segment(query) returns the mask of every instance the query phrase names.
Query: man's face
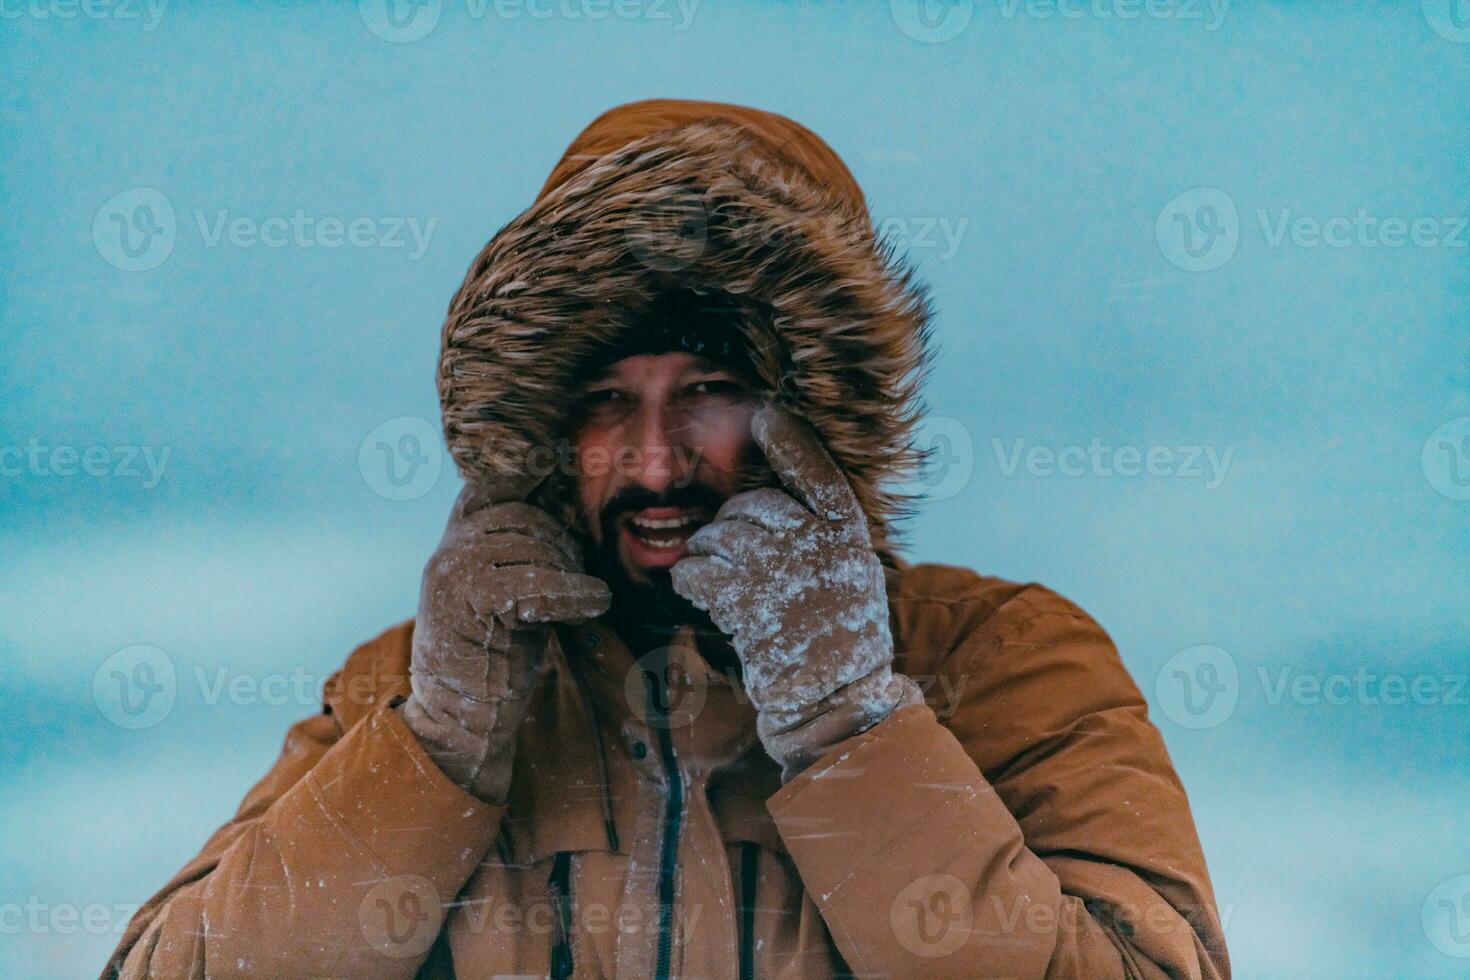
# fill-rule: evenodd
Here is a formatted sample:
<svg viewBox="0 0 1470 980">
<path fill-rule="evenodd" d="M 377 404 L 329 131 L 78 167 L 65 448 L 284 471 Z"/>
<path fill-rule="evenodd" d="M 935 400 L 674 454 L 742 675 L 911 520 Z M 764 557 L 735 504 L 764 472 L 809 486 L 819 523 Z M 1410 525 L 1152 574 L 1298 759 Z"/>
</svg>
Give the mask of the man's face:
<svg viewBox="0 0 1470 980">
<path fill-rule="evenodd" d="M 753 448 L 749 423 L 759 401 L 747 383 L 736 374 L 689 353 L 637 355 L 617 361 L 586 384 L 573 425 L 580 512 L 601 566 L 618 572 L 625 581 L 640 589 L 668 583 L 668 569 L 684 556 L 688 536 L 713 519 L 723 501 L 735 493 L 741 466 Z"/>
</svg>

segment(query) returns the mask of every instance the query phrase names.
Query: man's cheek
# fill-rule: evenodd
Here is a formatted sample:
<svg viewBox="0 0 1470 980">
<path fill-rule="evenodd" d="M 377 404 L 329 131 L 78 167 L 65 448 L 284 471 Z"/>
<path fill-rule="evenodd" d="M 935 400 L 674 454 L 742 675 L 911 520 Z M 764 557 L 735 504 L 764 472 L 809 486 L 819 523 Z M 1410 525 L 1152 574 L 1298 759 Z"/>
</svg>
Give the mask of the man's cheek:
<svg viewBox="0 0 1470 980">
<path fill-rule="evenodd" d="M 728 438 L 713 440 L 703 440 L 681 450 L 683 468 L 682 472 L 695 474 L 713 486 L 723 489 L 729 486 L 735 473 L 739 472 L 753 442 L 747 439 Z"/>
<path fill-rule="evenodd" d="M 739 456 L 744 447 L 752 443 L 751 428 L 752 411 L 747 406 L 725 404 L 704 409 L 694 413 L 689 423 L 689 445 L 700 447 L 704 455 L 717 461 L 727 461 Z"/>
<path fill-rule="evenodd" d="M 705 461 L 705 455 L 702 447 L 696 446 L 689 447 L 678 446 L 673 448 L 671 461 L 676 478 L 674 482 L 675 486 L 682 489 L 691 485 L 700 480 Z M 713 486 L 719 487 L 720 483 Z"/>
</svg>

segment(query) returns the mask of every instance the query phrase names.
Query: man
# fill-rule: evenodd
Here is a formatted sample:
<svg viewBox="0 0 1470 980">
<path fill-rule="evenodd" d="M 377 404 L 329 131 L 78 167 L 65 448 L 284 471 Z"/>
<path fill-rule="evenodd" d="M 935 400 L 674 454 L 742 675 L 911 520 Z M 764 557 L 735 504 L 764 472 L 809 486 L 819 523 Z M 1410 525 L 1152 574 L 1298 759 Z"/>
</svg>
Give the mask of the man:
<svg viewBox="0 0 1470 980">
<path fill-rule="evenodd" d="M 327 687 L 324 712 L 293 727 L 279 761 L 196 859 L 138 913 L 107 969 L 107 975 L 791 977 L 1229 977 L 1221 927 L 1185 795 L 1138 692 L 1101 627 L 1052 591 L 898 558 L 890 530 L 901 505 L 887 481 L 914 461 L 911 436 L 927 331 L 925 299 L 874 239 L 858 185 L 823 141 L 787 118 L 732 106 L 663 100 L 625 105 L 598 118 L 570 147 L 532 207 L 500 232 L 475 261 L 447 316 L 439 381 L 448 444 L 467 482 L 424 577 L 419 616 L 357 649 Z"/>
</svg>

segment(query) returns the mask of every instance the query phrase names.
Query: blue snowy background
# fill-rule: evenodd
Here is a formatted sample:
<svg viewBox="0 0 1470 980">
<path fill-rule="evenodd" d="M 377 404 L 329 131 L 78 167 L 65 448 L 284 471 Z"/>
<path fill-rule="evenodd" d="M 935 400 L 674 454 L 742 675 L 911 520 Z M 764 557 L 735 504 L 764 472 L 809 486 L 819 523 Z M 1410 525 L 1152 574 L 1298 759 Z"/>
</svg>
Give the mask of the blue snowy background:
<svg viewBox="0 0 1470 980">
<path fill-rule="evenodd" d="M 867 5 L 568 0 L 246 4 L 3 0 L 0 13 L 0 824 L 0 976 L 85 976 L 100 969 L 128 913 L 190 857 L 274 758 L 288 723 L 315 710 L 316 687 L 355 644 L 414 612 L 418 577 L 458 485 L 434 435 L 437 334 L 448 299 L 483 241 L 528 203 L 567 142 L 599 111 L 636 97 L 679 96 L 739 102 L 787 113 L 815 129 L 848 161 L 886 229 L 933 287 L 941 354 L 928 394 L 945 469 L 930 474 L 934 499 L 912 524 L 910 556 L 1048 584 L 1081 603 L 1109 629 L 1146 696 L 1192 799 L 1239 977 L 1452 977 L 1470 972 L 1470 690 L 1470 326 L 1469 9 L 1458 1 L 1355 3 L 1094 0 Z"/>
</svg>

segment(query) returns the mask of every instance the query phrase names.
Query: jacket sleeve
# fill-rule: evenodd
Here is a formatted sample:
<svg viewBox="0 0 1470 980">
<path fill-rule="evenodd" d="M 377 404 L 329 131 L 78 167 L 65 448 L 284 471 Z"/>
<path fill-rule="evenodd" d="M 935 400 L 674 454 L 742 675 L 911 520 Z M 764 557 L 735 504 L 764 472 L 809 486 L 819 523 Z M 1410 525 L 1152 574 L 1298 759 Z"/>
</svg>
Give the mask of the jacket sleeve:
<svg viewBox="0 0 1470 980">
<path fill-rule="evenodd" d="M 1141 696 L 1102 629 L 1076 607 L 1040 587 L 1028 587 L 971 630 L 943 662 L 928 699 L 947 715 L 943 723 L 929 705 L 906 706 L 872 729 L 840 744 L 772 797 L 767 806 L 840 951 L 856 973 L 901 977 L 1130 978 L 1229 978 L 1229 967 L 1222 929 L 1187 799 Z M 943 692 L 963 692 L 952 702 Z"/>
<path fill-rule="evenodd" d="M 412 977 L 428 957 L 445 912 L 495 839 L 503 808 L 481 803 L 454 784 L 434 766 L 394 708 L 380 704 L 343 732 L 334 715 L 325 713 L 293 725 L 275 767 L 249 793 L 238 812 L 172 880 L 137 912 L 102 976 L 109 977 L 342 976 Z"/>
</svg>

